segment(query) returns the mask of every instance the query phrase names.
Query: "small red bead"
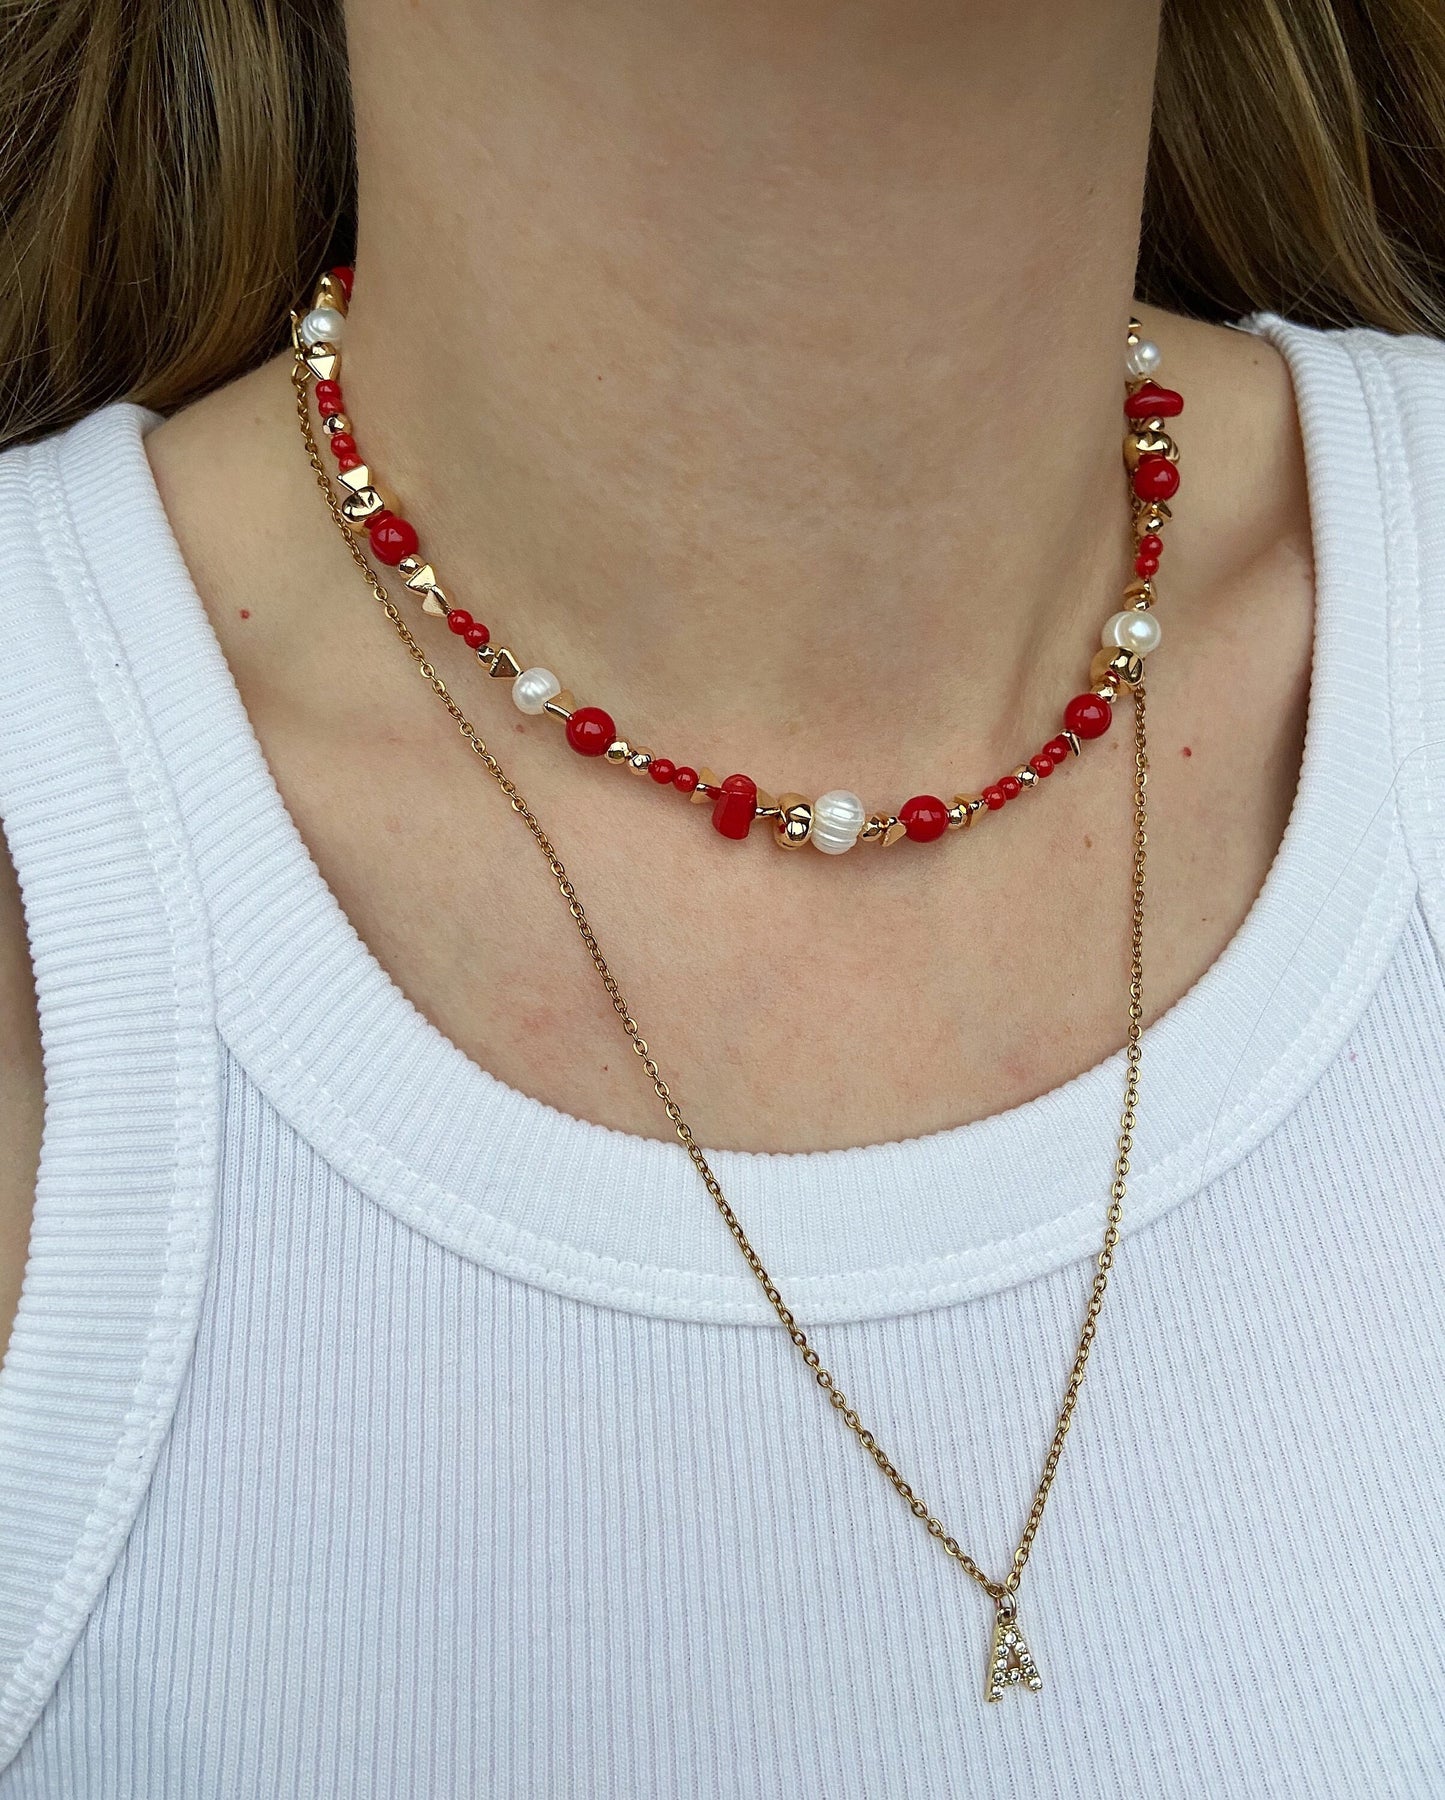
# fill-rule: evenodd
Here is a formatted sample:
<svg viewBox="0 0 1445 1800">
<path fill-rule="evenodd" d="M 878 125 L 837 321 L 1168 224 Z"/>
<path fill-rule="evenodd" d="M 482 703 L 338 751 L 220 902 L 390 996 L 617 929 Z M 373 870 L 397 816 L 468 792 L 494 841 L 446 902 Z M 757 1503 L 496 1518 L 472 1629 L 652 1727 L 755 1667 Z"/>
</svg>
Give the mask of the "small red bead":
<svg viewBox="0 0 1445 1800">
<path fill-rule="evenodd" d="M 357 446 L 354 437 L 346 432 L 338 432 L 330 435 L 329 444 L 332 454 L 339 459 L 342 456 L 356 454 Z"/>
<path fill-rule="evenodd" d="M 1163 541 L 1161 537 L 1153 533 L 1148 533 L 1140 539 L 1137 548 L 1139 554 L 1158 557 L 1162 555 Z"/>
<path fill-rule="evenodd" d="M 1055 767 L 1053 759 L 1047 754 L 1041 752 L 1029 759 L 1029 765 L 1041 779 L 1050 777 Z"/>
<path fill-rule="evenodd" d="M 1043 746 L 1042 754 L 1046 756 L 1057 766 L 1062 764 L 1070 753 L 1068 744 L 1062 736 L 1056 736 Z"/>
<path fill-rule="evenodd" d="M 712 822 L 715 829 L 723 836 L 737 840 L 745 838 L 754 819 L 757 794 L 757 784 L 745 774 L 733 774 L 724 779 L 713 805 Z"/>
<path fill-rule="evenodd" d="M 370 524 L 369 528 L 372 550 L 379 560 L 393 566 L 417 550 L 419 540 L 414 527 L 405 519 L 384 513 L 377 516 Z"/>
<path fill-rule="evenodd" d="M 464 642 L 471 650 L 480 650 L 490 641 L 490 633 L 485 624 L 478 622 L 473 622 L 462 634 Z"/>
<path fill-rule="evenodd" d="M 340 265 L 332 268 L 328 272 L 338 283 L 341 287 L 346 300 L 349 304 L 352 293 L 354 281 L 354 268 L 349 265 Z"/>
<path fill-rule="evenodd" d="M 1086 740 L 1100 737 L 1108 730 L 1112 720 L 1112 709 L 1107 701 L 1090 691 L 1075 696 L 1068 704 L 1065 713 L 1065 726 L 1080 738 Z"/>
<path fill-rule="evenodd" d="M 1164 417 L 1178 416 L 1182 412 L 1184 404 L 1182 396 L 1176 391 L 1162 387 L 1151 381 L 1145 381 L 1125 399 L 1125 414 L 1132 419 L 1141 419 L 1153 416 Z"/>
<path fill-rule="evenodd" d="M 652 780 L 660 785 L 668 785 L 673 781 L 676 771 L 676 767 L 672 761 L 666 758 L 657 757 L 652 760 L 648 772 Z"/>
<path fill-rule="evenodd" d="M 1016 799 L 1022 791 L 1022 785 L 1016 776 L 1010 774 L 1000 778 L 997 784 L 1006 801 Z"/>
<path fill-rule="evenodd" d="M 318 411 L 323 416 L 339 413 L 344 410 L 341 387 L 339 383 L 333 380 L 319 380 L 315 387 L 315 398 Z"/>
<path fill-rule="evenodd" d="M 1169 500 L 1178 490 L 1181 481 L 1176 466 L 1163 455 L 1151 454 L 1141 458 L 1134 471 L 1132 484 L 1134 493 L 1144 500 Z"/>
<path fill-rule="evenodd" d="M 475 622 L 469 612 L 464 609 L 453 607 L 447 615 L 447 626 L 456 635 L 463 636 L 470 630 Z"/>
<path fill-rule="evenodd" d="M 338 472 L 341 473 L 362 466 L 362 459 L 359 454 L 352 452 L 338 458 Z"/>
<path fill-rule="evenodd" d="M 574 750 L 585 756 L 598 756 L 604 754 L 616 736 L 615 724 L 611 716 L 602 709 L 594 706 L 587 706 L 573 711 L 565 727 L 567 741 Z"/>
<path fill-rule="evenodd" d="M 1000 786 L 996 785 L 990 785 L 984 789 L 981 796 L 989 810 L 999 810 L 1006 804 L 1006 798 Z"/>
<path fill-rule="evenodd" d="M 1156 556 L 1138 555 L 1134 563 L 1135 573 L 1140 577 L 1146 579 L 1150 578 L 1157 573 L 1160 565 L 1160 559 Z"/>
<path fill-rule="evenodd" d="M 673 776 L 673 784 L 678 791 L 690 795 L 697 787 L 699 783 L 699 777 L 697 771 L 685 765 L 677 768 Z"/>
<path fill-rule="evenodd" d="M 935 796 L 922 795 L 910 798 L 900 808 L 898 817 L 905 827 L 907 835 L 911 840 L 922 842 L 932 841 L 943 835 L 948 826 L 948 811 L 943 801 Z"/>
</svg>

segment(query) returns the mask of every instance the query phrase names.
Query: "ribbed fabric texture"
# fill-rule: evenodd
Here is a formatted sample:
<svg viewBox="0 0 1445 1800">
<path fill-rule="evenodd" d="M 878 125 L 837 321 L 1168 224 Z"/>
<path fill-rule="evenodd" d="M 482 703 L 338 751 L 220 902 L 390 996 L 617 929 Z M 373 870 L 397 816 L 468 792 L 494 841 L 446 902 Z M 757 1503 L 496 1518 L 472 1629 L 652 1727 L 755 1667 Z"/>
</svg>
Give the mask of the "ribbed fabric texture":
<svg viewBox="0 0 1445 1800">
<path fill-rule="evenodd" d="M 47 1119 L 31 1263 L 0 1391 L 0 1800 L 457 1800 L 457 1796 L 759 1797 L 1420 1797 L 1445 1795 L 1445 1566 L 1439 1469 L 1445 1459 L 1445 1338 L 1439 1301 L 1445 1186 L 1445 348 L 1263 319 L 1294 367 L 1309 465 L 1320 598 L 1308 741 L 1295 812 L 1264 892 L 1219 964 L 1146 1035 L 1144 1105 L 1118 1274 L 1020 1608 L 1046 1687 L 983 1704 L 989 1605 L 917 1526 L 803 1373 L 679 1149 L 572 1120 L 495 1082 L 422 1019 L 354 936 L 285 814 L 160 508 L 140 441 L 155 415 L 120 405 L 0 462 L 0 812 L 26 897 L 47 1055 Z M 716 1158 L 724 1183 L 819 1348 L 916 1487 L 983 1561 L 1006 1566 L 1053 1422 L 1101 1226 L 1121 1070 L 1117 1057 L 1037 1102 L 954 1132 L 851 1152 Z"/>
</svg>

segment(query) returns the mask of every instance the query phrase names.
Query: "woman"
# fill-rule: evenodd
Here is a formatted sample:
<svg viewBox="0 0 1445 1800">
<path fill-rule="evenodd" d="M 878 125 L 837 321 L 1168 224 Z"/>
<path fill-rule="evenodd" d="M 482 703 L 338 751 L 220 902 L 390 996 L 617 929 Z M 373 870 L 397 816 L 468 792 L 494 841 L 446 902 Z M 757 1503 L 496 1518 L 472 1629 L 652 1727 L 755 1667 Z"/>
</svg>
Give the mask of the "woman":
<svg viewBox="0 0 1445 1800">
<path fill-rule="evenodd" d="M 1440 1244 L 1445 1168 L 1445 237 L 1445 24 L 1422 5 L 933 4 L 461 5 L 327 8 L 89 3 L 12 21 L 7 56 L 6 253 L 0 803 L 14 874 L 4 918 L 3 1276 L 13 1327 L 0 1385 L 0 1796 L 629 1796 L 1427 1796 L 1445 1792 Z"/>
</svg>

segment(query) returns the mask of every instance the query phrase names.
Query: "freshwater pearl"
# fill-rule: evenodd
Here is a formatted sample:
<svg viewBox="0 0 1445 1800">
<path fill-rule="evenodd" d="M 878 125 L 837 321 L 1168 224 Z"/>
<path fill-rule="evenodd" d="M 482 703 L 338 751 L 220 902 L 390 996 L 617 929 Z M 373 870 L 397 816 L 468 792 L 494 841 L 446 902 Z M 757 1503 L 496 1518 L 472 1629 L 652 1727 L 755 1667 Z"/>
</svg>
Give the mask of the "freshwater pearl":
<svg viewBox="0 0 1445 1800">
<path fill-rule="evenodd" d="M 1101 640 L 1104 647 L 1124 649 L 1137 656 L 1145 657 L 1158 647 L 1162 637 L 1162 629 L 1159 621 L 1153 613 L 1128 610 L 1118 612 L 1110 617 L 1104 627 Z"/>
<path fill-rule="evenodd" d="M 323 343 L 340 344 L 344 333 L 345 321 L 344 315 L 338 309 L 318 307 L 309 311 L 301 321 L 299 329 L 302 340 L 308 345 Z"/>
<path fill-rule="evenodd" d="M 525 714 L 538 715 L 543 713 L 547 701 L 556 697 L 561 691 L 561 682 L 551 670 L 539 666 L 525 669 L 513 680 L 512 697 L 518 709 Z"/>
<path fill-rule="evenodd" d="M 1161 352 L 1158 345 L 1148 340 L 1142 340 L 1136 344 L 1129 346 L 1126 352 L 1126 371 L 1130 377 L 1150 377 L 1157 371 L 1162 360 Z"/>
<path fill-rule="evenodd" d="M 864 825 L 866 816 L 862 800 L 855 794 L 845 790 L 833 790 L 819 797 L 814 803 L 810 841 L 821 851 L 828 854 L 840 854 L 853 847 Z"/>
</svg>

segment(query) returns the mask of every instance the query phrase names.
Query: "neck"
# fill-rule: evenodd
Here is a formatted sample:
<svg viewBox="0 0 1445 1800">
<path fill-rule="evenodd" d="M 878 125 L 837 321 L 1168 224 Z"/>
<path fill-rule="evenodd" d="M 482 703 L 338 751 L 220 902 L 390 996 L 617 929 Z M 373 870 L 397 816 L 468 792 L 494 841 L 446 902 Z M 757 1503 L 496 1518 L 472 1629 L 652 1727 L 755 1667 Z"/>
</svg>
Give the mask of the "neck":
<svg viewBox="0 0 1445 1800">
<path fill-rule="evenodd" d="M 899 0 L 882 7 L 795 0 L 623 0 L 480 6 L 445 0 L 415 11 L 352 0 L 350 29 L 360 177 L 358 280 L 347 333 L 346 388 L 362 444 L 417 524 L 454 598 L 620 718 L 644 721 L 654 747 L 769 769 L 799 785 L 916 777 L 921 748 L 1016 745 L 1020 709 L 1055 711 L 1126 575 L 1129 535 L 1119 452 L 1124 334 L 1132 293 L 1154 56 L 1155 0 Z M 839 766 L 840 721 L 871 746 Z"/>
</svg>

